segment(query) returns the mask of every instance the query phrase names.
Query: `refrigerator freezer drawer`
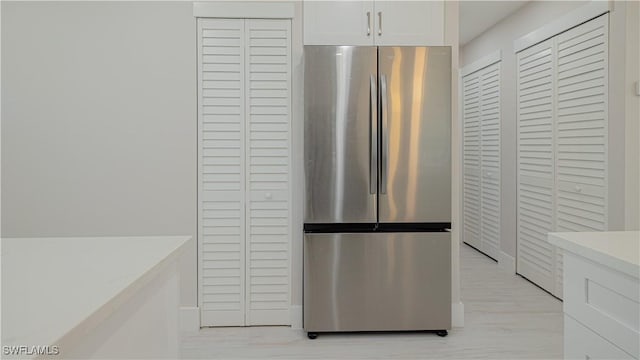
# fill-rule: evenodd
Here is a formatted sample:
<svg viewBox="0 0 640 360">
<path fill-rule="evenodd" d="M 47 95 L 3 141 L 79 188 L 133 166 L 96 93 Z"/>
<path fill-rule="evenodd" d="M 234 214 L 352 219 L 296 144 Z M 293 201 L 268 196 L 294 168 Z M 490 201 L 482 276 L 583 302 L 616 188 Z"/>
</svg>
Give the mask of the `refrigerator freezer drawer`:
<svg viewBox="0 0 640 360">
<path fill-rule="evenodd" d="M 353 233 L 331 234 L 304 234 L 304 329 L 310 332 L 338 331 L 442 330 L 451 328 L 451 237 L 449 232 L 424 232 L 420 233 Z"/>
</svg>

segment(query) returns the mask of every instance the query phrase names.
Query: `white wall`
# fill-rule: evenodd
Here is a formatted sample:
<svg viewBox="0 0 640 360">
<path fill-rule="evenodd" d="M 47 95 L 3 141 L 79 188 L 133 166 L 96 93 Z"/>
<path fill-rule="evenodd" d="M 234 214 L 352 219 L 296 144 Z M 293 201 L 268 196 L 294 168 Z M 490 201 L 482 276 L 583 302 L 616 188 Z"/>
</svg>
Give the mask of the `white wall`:
<svg viewBox="0 0 640 360">
<path fill-rule="evenodd" d="M 626 197 L 625 220 L 625 229 L 630 230 L 640 230 L 640 96 L 635 93 L 636 82 L 640 81 L 640 2 L 627 2 L 626 21 L 627 25 L 626 42 L 626 71 L 625 82 L 626 115 L 625 144 L 626 148 L 625 165 L 625 191 Z"/>
<path fill-rule="evenodd" d="M 516 119 L 516 58 L 513 48 L 513 41 L 586 4 L 588 1 L 532 1 L 479 36 L 465 45 L 460 51 L 460 66 L 463 67 L 497 50 L 502 50 L 502 73 L 501 82 L 502 98 L 501 117 L 502 121 L 501 140 L 502 173 L 501 178 L 502 190 L 501 205 L 502 209 L 501 230 L 501 251 L 513 257 L 516 252 L 516 140 L 517 136 Z M 625 4 L 617 2 L 610 16 L 610 55 L 612 72 L 610 76 L 610 143 L 610 205 L 610 211 L 614 216 L 609 217 L 611 229 L 622 229 L 624 225 L 624 154 L 625 150 L 624 131 L 624 102 L 620 100 L 624 85 L 624 58 Z M 618 40 L 621 36 L 623 40 L 622 46 Z"/>
<path fill-rule="evenodd" d="M 627 95 L 626 82 L 626 56 L 627 50 L 626 33 L 627 23 L 626 8 L 628 1 L 617 1 L 609 3 L 612 8 L 609 17 L 609 87 L 608 150 L 608 224 L 610 230 L 625 230 L 625 202 L 630 201 L 625 196 L 625 157 L 626 139 L 625 132 L 626 120 L 625 122 Z"/>
<path fill-rule="evenodd" d="M 196 60 L 195 23 L 190 2 L 139 2 L 10 2 L 2 1 L 2 127 L 1 131 L 2 177 L 2 237 L 109 235 L 196 235 Z M 182 305 L 196 306 L 196 244 L 193 240 L 183 261 Z"/>
</svg>

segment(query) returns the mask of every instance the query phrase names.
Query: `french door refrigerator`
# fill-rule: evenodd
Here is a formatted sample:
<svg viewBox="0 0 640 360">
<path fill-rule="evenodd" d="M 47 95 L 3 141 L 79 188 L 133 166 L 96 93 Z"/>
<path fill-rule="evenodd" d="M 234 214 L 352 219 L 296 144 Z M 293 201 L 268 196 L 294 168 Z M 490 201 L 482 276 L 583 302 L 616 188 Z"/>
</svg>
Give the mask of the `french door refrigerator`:
<svg viewBox="0 0 640 360">
<path fill-rule="evenodd" d="M 355 331 L 435 330 L 443 337 L 451 325 L 451 246 L 449 233 L 451 212 L 451 47 L 370 47 L 348 46 L 304 46 L 305 86 L 305 206 L 303 323 L 310 338 L 315 338 L 318 332 Z"/>
</svg>

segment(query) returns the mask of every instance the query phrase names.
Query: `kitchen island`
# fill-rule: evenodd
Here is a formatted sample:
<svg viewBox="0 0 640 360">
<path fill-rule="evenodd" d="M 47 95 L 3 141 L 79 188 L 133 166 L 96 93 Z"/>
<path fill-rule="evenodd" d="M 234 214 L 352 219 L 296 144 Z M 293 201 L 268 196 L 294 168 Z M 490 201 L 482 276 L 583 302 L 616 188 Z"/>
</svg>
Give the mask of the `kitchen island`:
<svg viewBox="0 0 640 360">
<path fill-rule="evenodd" d="M 625 359 L 638 359 L 640 355 L 640 284 L 640 232 L 621 232 L 602 232 L 548 233 L 548 241 L 563 250 L 564 338 L 565 359 L 590 358 Z"/>
<path fill-rule="evenodd" d="M 3 358 L 178 358 L 179 257 L 186 244 L 192 239 L 189 235 L 166 237 L 86 237 L 64 238 L 2 238 L 2 334 Z"/>
</svg>

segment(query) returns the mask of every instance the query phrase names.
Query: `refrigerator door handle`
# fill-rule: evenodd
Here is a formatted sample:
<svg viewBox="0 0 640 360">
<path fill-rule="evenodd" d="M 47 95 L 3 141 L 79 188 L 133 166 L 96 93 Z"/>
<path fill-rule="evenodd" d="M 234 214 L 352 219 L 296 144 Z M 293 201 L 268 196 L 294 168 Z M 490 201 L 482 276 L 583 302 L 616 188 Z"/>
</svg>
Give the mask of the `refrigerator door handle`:
<svg viewBox="0 0 640 360">
<path fill-rule="evenodd" d="M 377 190 L 377 175 L 378 169 L 377 165 L 378 161 L 378 140 L 377 97 L 376 77 L 373 75 L 370 76 L 370 147 L 370 194 L 376 194 Z"/>
<path fill-rule="evenodd" d="M 387 194 L 388 161 L 388 150 L 389 146 L 388 131 L 388 121 L 387 90 L 386 75 L 381 75 L 380 81 L 381 101 L 381 110 L 380 108 L 382 124 L 381 152 L 380 190 L 381 194 Z"/>
</svg>

